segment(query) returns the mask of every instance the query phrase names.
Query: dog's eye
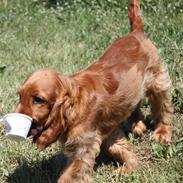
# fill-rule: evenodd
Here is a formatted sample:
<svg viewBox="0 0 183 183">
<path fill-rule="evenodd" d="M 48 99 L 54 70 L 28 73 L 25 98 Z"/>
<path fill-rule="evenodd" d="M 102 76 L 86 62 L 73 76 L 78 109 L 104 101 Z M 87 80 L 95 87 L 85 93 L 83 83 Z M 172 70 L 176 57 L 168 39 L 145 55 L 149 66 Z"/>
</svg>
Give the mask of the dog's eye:
<svg viewBox="0 0 183 183">
<path fill-rule="evenodd" d="M 36 104 L 43 104 L 45 102 L 42 98 L 34 96 L 33 98 L 33 102 L 31 103 Z"/>
</svg>

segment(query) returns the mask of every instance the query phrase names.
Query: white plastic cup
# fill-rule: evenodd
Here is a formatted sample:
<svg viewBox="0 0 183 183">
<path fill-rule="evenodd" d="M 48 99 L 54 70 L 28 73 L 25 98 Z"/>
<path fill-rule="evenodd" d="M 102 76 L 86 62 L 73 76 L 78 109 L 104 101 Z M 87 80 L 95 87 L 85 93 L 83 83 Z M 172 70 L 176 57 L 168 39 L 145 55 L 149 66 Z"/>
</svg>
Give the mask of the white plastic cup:
<svg viewBox="0 0 183 183">
<path fill-rule="evenodd" d="M 0 123 L 1 123 L 5 125 L 5 136 L 10 139 L 13 140 L 17 141 L 21 141 L 26 139 L 28 134 L 31 127 L 32 122 L 32 118 L 26 115 L 19 113 L 12 113 L 5 115 L 1 120 L 0 118 Z"/>
</svg>

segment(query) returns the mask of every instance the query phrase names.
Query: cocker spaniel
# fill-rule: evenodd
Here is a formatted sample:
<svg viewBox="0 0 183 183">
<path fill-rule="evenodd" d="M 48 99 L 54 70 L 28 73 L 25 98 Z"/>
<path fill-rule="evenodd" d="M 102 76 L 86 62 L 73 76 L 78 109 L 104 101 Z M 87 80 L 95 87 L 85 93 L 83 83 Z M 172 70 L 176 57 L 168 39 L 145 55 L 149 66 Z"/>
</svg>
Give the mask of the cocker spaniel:
<svg viewBox="0 0 183 183">
<path fill-rule="evenodd" d="M 19 91 L 20 99 L 16 112 L 22 113 L 31 116 L 34 120 L 34 124 L 31 130 L 34 140 L 38 147 L 42 150 L 54 142 L 60 137 L 62 143 L 66 154 L 69 158 L 68 164 L 64 172 L 59 179 L 57 183 L 91 183 L 94 164 L 96 156 L 99 154 L 101 145 L 109 155 L 123 165 L 121 169 L 123 173 L 130 173 L 137 165 L 137 161 L 136 157 L 127 141 L 123 132 L 119 127 L 120 123 L 126 120 L 132 115 L 139 117 L 138 105 L 145 95 L 148 97 L 152 108 L 152 115 L 155 125 L 155 130 L 152 137 L 155 141 L 162 143 L 170 143 L 172 130 L 171 123 L 171 119 L 173 111 L 171 102 L 170 87 L 171 83 L 165 67 L 160 61 L 156 48 L 146 37 L 143 32 L 143 26 L 139 11 L 140 11 L 139 0 L 130 0 L 129 16 L 131 27 L 131 32 L 127 35 L 116 40 L 105 52 L 98 60 L 85 69 L 71 76 L 63 76 L 51 70 L 37 70 L 28 77 Z M 142 120 L 137 118 L 133 125 L 133 129 L 134 133 L 140 134 L 144 132 L 146 128 Z"/>
</svg>

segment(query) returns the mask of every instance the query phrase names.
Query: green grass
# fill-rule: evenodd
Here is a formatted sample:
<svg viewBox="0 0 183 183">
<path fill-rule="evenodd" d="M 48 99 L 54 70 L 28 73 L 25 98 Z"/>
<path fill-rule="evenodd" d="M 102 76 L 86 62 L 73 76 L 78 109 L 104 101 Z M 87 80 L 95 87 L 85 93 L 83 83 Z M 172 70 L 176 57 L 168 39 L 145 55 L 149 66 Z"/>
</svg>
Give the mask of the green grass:
<svg viewBox="0 0 183 183">
<path fill-rule="evenodd" d="M 129 25 L 127 13 L 128 4 L 128 0 L 75 0 L 71 1 L 61 0 L 0 0 L 0 116 L 10 112 L 14 111 L 18 100 L 17 91 L 29 73 L 40 68 L 51 68 L 67 75 L 78 71 L 91 63 L 101 55 L 104 51 L 116 38 L 129 32 Z M 121 182 L 130 183 L 176 183 L 183 182 L 183 118 L 182 114 L 183 110 L 183 6 L 183 0 L 142 0 L 141 7 L 145 31 L 148 36 L 155 44 L 163 61 L 167 63 L 172 82 L 172 94 L 175 111 L 173 123 L 174 128 L 173 141 L 170 146 L 163 146 L 149 141 L 150 132 L 147 132 L 142 138 L 136 139 L 130 134 L 129 139 L 134 145 L 134 148 L 141 162 L 141 167 L 129 177 L 124 177 L 114 173 L 115 168 L 112 164 L 106 165 L 102 165 L 95 171 L 94 175 L 95 183 L 117 183 Z M 60 151 L 59 145 L 55 144 L 47 149 L 43 152 L 38 152 L 35 146 L 31 143 L 31 139 L 19 144 L 7 140 L 4 136 L 3 127 L 0 125 L 0 183 L 52 183 L 56 181 L 65 163 L 65 158 Z"/>
</svg>

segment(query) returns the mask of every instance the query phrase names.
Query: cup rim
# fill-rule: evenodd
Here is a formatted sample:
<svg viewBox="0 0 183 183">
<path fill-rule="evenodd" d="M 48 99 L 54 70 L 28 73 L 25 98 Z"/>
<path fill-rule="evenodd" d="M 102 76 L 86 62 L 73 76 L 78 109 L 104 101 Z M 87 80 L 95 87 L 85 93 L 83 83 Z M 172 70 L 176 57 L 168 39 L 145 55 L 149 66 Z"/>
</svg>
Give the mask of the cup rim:
<svg viewBox="0 0 183 183">
<path fill-rule="evenodd" d="M 10 114 L 6 114 L 3 118 L 6 118 L 10 116 L 17 116 L 26 118 L 31 121 L 32 121 L 32 118 L 30 116 L 20 113 L 8 113 Z"/>
</svg>

